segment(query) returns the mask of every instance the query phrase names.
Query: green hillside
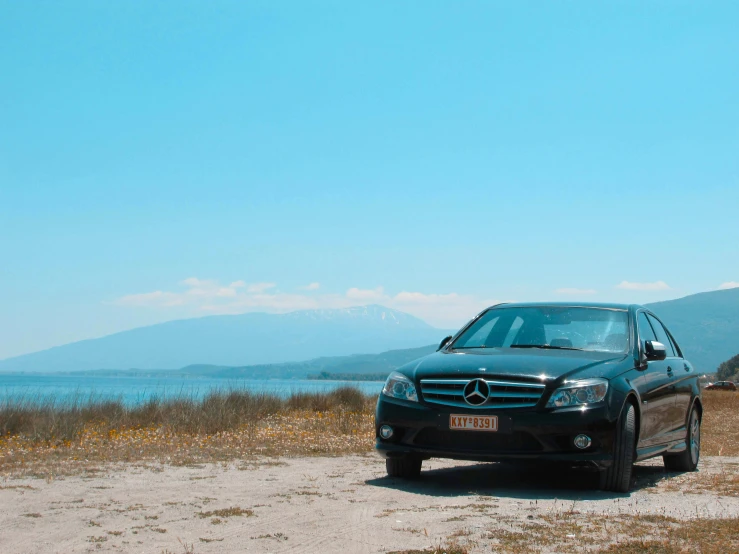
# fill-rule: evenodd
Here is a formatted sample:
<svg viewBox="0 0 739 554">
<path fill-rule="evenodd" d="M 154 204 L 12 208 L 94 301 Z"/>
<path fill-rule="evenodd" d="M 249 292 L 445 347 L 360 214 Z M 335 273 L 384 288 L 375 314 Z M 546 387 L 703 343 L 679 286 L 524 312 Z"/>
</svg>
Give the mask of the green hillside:
<svg viewBox="0 0 739 554">
<path fill-rule="evenodd" d="M 368 373 L 383 373 L 387 374 L 394 369 L 406 363 L 435 351 L 435 345 L 417 348 L 387 351 L 379 354 L 369 354 L 334 357 L 324 357 L 302 362 L 291 363 L 254 365 L 239 367 L 217 367 L 211 368 L 200 366 L 192 366 L 184 368 L 180 371 L 215 377 L 236 378 L 304 378 L 310 375 L 323 372 L 349 374 Z"/>
<path fill-rule="evenodd" d="M 739 288 L 701 293 L 674 300 L 655 303 L 646 305 L 662 319 L 676 338 L 685 355 L 701 372 L 715 372 L 719 364 L 739 353 Z"/>
</svg>

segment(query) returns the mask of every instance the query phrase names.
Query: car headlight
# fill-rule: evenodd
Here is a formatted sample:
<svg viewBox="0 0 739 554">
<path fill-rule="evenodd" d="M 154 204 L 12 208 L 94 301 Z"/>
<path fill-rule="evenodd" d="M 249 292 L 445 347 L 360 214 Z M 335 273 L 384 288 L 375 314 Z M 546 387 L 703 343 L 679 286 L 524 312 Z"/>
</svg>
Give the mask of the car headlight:
<svg viewBox="0 0 739 554">
<path fill-rule="evenodd" d="M 418 399 L 415 385 L 409 378 L 402 374 L 397 372 L 392 372 L 388 377 L 383 388 L 382 393 L 390 397 L 417 402 Z"/>
<path fill-rule="evenodd" d="M 608 388 L 608 381 L 604 379 L 589 379 L 569 382 L 558 388 L 551 396 L 546 406 L 552 408 L 585 405 L 600 402 L 605 398 Z"/>
</svg>

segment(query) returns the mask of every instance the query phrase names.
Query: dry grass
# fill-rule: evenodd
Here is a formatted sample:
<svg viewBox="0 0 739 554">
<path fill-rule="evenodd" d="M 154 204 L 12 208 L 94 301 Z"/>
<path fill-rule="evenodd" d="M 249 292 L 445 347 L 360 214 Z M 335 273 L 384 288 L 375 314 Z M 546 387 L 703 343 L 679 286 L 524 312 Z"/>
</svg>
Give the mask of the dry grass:
<svg viewBox="0 0 739 554">
<path fill-rule="evenodd" d="M 201 400 L 182 398 L 150 401 L 140 406 L 128 407 L 121 402 L 73 399 L 63 402 L 22 399 L 0 403 L 0 473 L 65 473 L 69 467 L 91 467 L 104 462 L 154 461 L 180 465 L 250 458 L 257 456 L 336 455 L 371 451 L 374 437 L 373 416 L 375 399 L 364 395 L 355 388 L 346 387 L 325 393 L 298 393 L 284 399 L 272 394 L 241 391 L 213 392 Z"/>
<path fill-rule="evenodd" d="M 78 471 L 82 468 L 92 470 L 103 462 L 159 462 L 182 465 L 270 456 L 336 455 L 371 452 L 374 440 L 373 417 L 375 398 L 364 395 L 356 389 L 347 387 L 326 393 L 297 393 L 284 399 L 272 394 L 241 391 L 215 391 L 199 401 L 191 398 L 153 399 L 136 407 L 128 407 L 121 402 L 80 397 L 64 400 L 22 398 L 0 402 L 0 472 L 8 474 L 31 474 L 46 475 Z M 739 456 L 739 395 L 718 391 L 704 392 L 703 455 Z M 728 479 L 713 476 L 714 483 L 703 483 L 709 489 L 719 488 L 726 494 L 736 494 L 738 486 L 736 475 Z"/>
<path fill-rule="evenodd" d="M 739 456 L 739 393 L 723 391 L 707 391 L 703 392 L 704 411 L 702 425 L 702 454 L 710 456 Z"/>
<path fill-rule="evenodd" d="M 423 550 L 415 550 L 393 551 L 388 554 L 468 554 L 469 550 L 465 546 L 461 545 L 454 541 L 450 541 L 445 544 L 439 544 Z"/>
<path fill-rule="evenodd" d="M 198 512 L 196 515 L 201 518 L 216 517 L 220 518 L 233 517 L 240 516 L 251 517 L 255 515 L 253 510 L 249 509 L 243 509 L 239 507 L 231 507 L 229 508 L 216 510 L 212 511 L 204 512 Z"/>
<path fill-rule="evenodd" d="M 343 387 L 327 393 L 295 393 L 284 399 L 272 393 L 253 393 L 246 390 L 216 390 L 199 400 L 186 395 L 162 400 L 155 397 L 140 405 L 128 407 L 120 400 L 108 400 L 95 397 L 76 396 L 59 399 L 44 397 L 25 396 L 5 400 L 0 403 L 0 436 L 22 435 L 35 441 L 76 440 L 92 424 L 104 431 L 134 428 L 156 427 L 187 434 L 212 434 L 241 428 L 245 424 L 254 423 L 268 416 L 299 411 L 328 412 L 338 408 L 360 412 L 375 402 L 353 387 Z"/>
<path fill-rule="evenodd" d="M 680 492 L 686 494 L 699 494 L 710 492 L 722 496 L 730 496 L 739 497 L 739 465 L 735 462 L 727 462 L 706 470 L 705 465 L 700 471 L 673 476 L 662 484 L 661 490 L 669 492 Z"/>
<path fill-rule="evenodd" d="M 604 554 L 614 554 L 618 553 L 631 554 L 684 554 L 698 552 L 702 554 L 725 554 L 731 552 L 739 552 L 739 518 L 725 518 L 723 519 L 699 519 L 687 521 L 669 520 L 670 525 L 665 528 L 661 526 L 652 529 L 652 536 L 626 540 L 601 548 L 597 552 Z"/>
<path fill-rule="evenodd" d="M 542 552 L 582 552 L 606 554 L 626 553 L 641 554 L 678 554 L 698 552 L 702 554 L 722 554 L 739 551 L 739 518 L 679 520 L 671 517 L 652 514 L 632 516 L 624 515 L 581 514 L 577 512 L 564 512 L 543 516 L 528 523 L 512 522 L 509 528 L 492 530 L 483 538 L 491 541 L 492 551 L 508 554 L 528 554 Z"/>
</svg>

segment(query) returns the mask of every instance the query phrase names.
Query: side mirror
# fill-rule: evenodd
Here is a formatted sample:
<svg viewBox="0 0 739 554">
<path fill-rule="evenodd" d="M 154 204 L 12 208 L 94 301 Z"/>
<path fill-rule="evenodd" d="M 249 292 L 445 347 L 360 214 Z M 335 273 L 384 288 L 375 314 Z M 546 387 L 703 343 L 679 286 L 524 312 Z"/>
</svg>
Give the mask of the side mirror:
<svg viewBox="0 0 739 554">
<path fill-rule="evenodd" d="M 648 360 L 656 361 L 663 360 L 667 357 L 666 349 L 665 345 L 657 341 L 646 341 L 645 346 L 646 356 Z"/>
<path fill-rule="evenodd" d="M 450 336 L 445 337 L 440 343 L 437 349 L 437 351 L 442 349 L 443 347 L 447 345 L 452 338 L 451 334 Z"/>
</svg>

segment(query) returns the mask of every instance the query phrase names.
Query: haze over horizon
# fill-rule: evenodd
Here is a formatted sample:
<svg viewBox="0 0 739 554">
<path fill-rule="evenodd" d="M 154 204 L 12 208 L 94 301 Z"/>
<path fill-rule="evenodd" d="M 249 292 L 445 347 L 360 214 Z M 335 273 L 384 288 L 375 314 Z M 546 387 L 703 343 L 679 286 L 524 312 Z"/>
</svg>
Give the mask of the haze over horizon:
<svg viewBox="0 0 739 554">
<path fill-rule="evenodd" d="M 0 127 L 0 359 L 155 323 L 212 314 L 274 312 L 379 304 L 417 316 L 437 328 L 453 328 L 495 301 L 574 300 L 648 303 L 739 285 L 739 62 L 738 5 L 734 3 L 673 4 L 669 10 L 643 3 L 546 5 L 463 5 L 421 2 L 382 5 L 222 2 L 217 7 L 189 3 L 152 5 L 67 2 L 63 5 L 4 4 L 0 9 L 3 118 Z"/>
</svg>

